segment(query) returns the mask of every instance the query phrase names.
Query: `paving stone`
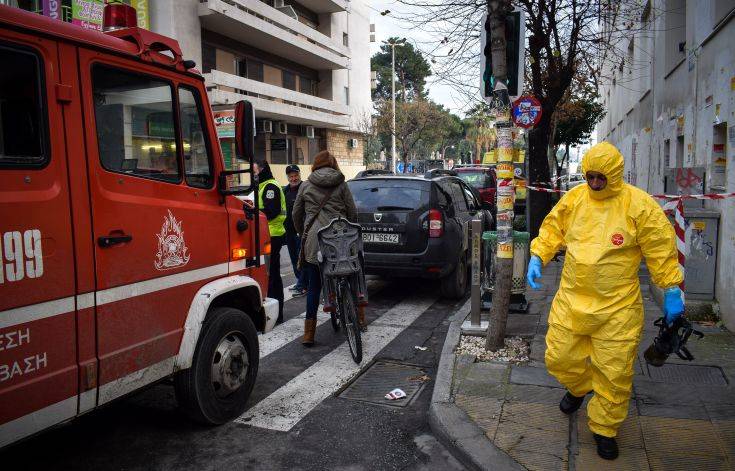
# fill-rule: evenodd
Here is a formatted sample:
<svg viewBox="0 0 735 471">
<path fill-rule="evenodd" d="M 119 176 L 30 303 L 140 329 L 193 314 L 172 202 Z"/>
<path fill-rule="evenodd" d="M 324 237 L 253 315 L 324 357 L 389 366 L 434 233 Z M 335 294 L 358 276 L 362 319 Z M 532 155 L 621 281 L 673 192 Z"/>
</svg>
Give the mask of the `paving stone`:
<svg viewBox="0 0 735 471">
<path fill-rule="evenodd" d="M 491 440 L 494 438 L 500 418 L 502 406 L 504 401 L 500 399 L 476 396 L 458 395 L 455 398 L 455 404 L 461 409 L 484 431 L 486 436 Z"/>
<path fill-rule="evenodd" d="M 530 427 L 540 430 L 544 430 L 552 432 L 562 432 L 567 433 L 569 425 L 569 418 L 559 410 L 557 405 L 506 401 L 503 407 L 501 415 L 501 420 L 505 425 L 514 424 Z"/>
<path fill-rule="evenodd" d="M 546 349 L 545 335 L 536 335 L 530 344 L 530 359 L 538 361 L 542 363 L 544 362 L 544 357 Z"/>
<path fill-rule="evenodd" d="M 638 404 L 638 411 L 641 416 L 664 417 L 686 419 L 708 420 L 709 416 L 704 406 L 697 404 L 678 404 L 674 405 L 660 404 L 650 404 L 640 401 Z"/>
<path fill-rule="evenodd" d="M 530 471 L 566 471 L 570 468 L 567 459 L 551 454 L 514 449 L 508 454 L 527 469 Z"/>
<path fill-rule="evenodd" d="M 649 448 L 648 456 L 651 471 L 725 471 L 733 469 L 726 459 L 721 456 L 711 456 L 699 455 L 695 456 L 682 451 L 674 452 L 666 450 L 651 451 Z"/>
<path fill-rule="evenodd" d="M 496 433 L 494 442 L 496 446 L 515 458 L 515 456 L 519 451 L 530 452 L 538 452 L 542 450 L 546 453 L 555 457 L 559 460 L 567 460 L 568 435 L 561 432 L 554 432 L 535 428 L 518 424 L 505 424 L 501 422 Z"/>
<path fill-rule="evenodd" d="M 626 419 L 621 425 L 618 431 L 617 440 L 620 447 L 635 448 L 644 448 L 644 442 L 639 417 L 634 413 L 628 415 Z M 585 411 L 580 411 L 577 415 L 578 442 L 582 445 L 595 445 L 593 434 L 589 429 L 588 424 L 588 417 Z"/>
<path fill-rule="evenodd" d="M 681 384 L 672 384 L 657 382 L 641 377 L 634 377 L 634 391 L 637 399 L 647 404 L 692 404 L 701 405 L 701 395 L 697 388 L 691 385 Z"/>
<path fill-rule="evenodd" d="M 562 388 L 552 388 L 541 386 L 514 384 L 510 384 L 506 391 L 506 398 L 508 401 L 537 403 L 558 405 L 565 392 Z"/>
<path fill-rule="evenodd" d="M 535 335 L 538 322 L 539 322 L 539 316 L 530 314 L 509 314 L 506 327 L 506 336 L 512 336 L 531 337 Z"/>
<path fill-rule="evenodd" d="M 505 364 L 486 362 L 477 362 L 468 366 L 468 371 L 465 377 L 467 380 L 474 381 L 480 381 L 498 383 L 507 382 L 508 376 L 509 365 Z"/>
<path fill-rule="evenodd" d="M 619 447 L 619 457 L 613 461 L 603 459 L 598 456 L 595 444 L 582 444 L 579 449 L 579 453 L 574 458 L 575 469 L 582 471 L 641 471 L 650 469 L 646 453 L 644 449 L 640 448 L 633 448 Z"/>
<path fill-rule="evenodd" d="M 431 407 L 433 408 L 434 416 L 436 420 L 443 430 L 447 431 L 450 437 L 454 440 L 460 441 L 466 438 L 483 435 L 482 430 L 471 421 L 468 418 L 467 414 L 454 404 L 442 404 L 434 403 Z"/>
<path fill-rule="evenodd" d="M 714 421 L 717 420 L 735 420 L 735 405 L 725 404 L 706 404 L 705 407 L 707 411 L 709 418 Z"/>
<path fill-rule="evenodd" d="M 735 467 L 735 420 L 714 420 L 712 422 L 722 446 L 730 461 Z"/>
<path fill-rule="evenodd" d="M 651 459 L 651 453 L 684 452 L 688 455 L 703 457 L 718 457 L 724 459 L 724 451 L 713 439 L 716 435 L 715 427 L 711 422 L 702 420 L 683 419 L 640 416 L 642 432 L 645 439 L 645 445 Z M 698 466 L 688 469 L 702 469 Z"/>
<path fill-rule="evenodd" d="M 550 375 L 545 368 L 540 368 L 520 366 L 514 365 L 511 370 L 510 381 L 511 383 L 520 384 L 527 384 L 559 388 L 563 387 L 555 378 Z"/>
</svg>

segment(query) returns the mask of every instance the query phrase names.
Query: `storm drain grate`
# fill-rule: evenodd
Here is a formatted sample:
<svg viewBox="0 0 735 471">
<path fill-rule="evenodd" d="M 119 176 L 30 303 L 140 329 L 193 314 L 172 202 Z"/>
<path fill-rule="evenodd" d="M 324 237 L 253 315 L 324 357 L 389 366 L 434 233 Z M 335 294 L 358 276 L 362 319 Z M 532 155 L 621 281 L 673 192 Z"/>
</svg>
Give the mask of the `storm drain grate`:
<svg viewBox="0 0 735 471">
<path fill-rule="evenodd" d="M 413 402 L 420 392 L 428 379 L 424 370 L 416 366 L 384 361 L 377 361 L 342 392 L 338 397 L 354 400 L 395 407 L 405 407 Z M 406 394 L 406 398 L 395 400 L 385 399 L 384 395 L 397 388 L 402 389 Z"/>
<path fill-rule="evenodd" d="M 728 384 L 720 368 L 712 366 L 703 366 L 672 364 L 665 364 L 660 367 L 653 367 L 647 364 L 649 376 L 654 380 L 669 383 L 677 383 L 701 385 L 721 385 L 725 386 Z"/>
</svg>

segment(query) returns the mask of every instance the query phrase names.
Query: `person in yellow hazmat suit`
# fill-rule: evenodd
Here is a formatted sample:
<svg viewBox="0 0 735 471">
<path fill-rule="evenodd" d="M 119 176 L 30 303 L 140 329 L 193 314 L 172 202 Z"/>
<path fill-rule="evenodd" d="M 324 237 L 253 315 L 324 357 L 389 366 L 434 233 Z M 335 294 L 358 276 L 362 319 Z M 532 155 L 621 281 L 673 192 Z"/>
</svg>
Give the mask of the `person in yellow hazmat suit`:
<svg viewBox="0 0 735 471">
<path fill-rule="evenodd" d="M 546 265 L 563 246 L 567 248 L 559 289 L 552 303 L 546 340 L 545 360 L 548 371 L 568 389 L 560 404 L 561 411 L 571 414 L 580 407 L 586 394 L 593 392 L 587 408 L 590 429 L 595 437 L 598 454 L 607 460 L 618 457 L 616 438 L 618 428 L 627 416 L 638 346 L 642 331 L 644 316 L 638 274 L 641 259 L 645 258 L 653 283 L 665 289 L 664 313 L 667 322 L 673 322 L 684 310 L 680 285 L 684 279 L 678 264 L 673 227 L 655 200 L 643 191 L 623 182 L 624 159 L 617 148 L 605 141 L 592 147 L 583 157 L 582 168 L 588 184 L 575 187 L 564 195 L 544 220 L 537 237 L 531 243 L 531 257 L 527 278 L 532 287 L 538 289 L 542 265 Z"/>
</svg>

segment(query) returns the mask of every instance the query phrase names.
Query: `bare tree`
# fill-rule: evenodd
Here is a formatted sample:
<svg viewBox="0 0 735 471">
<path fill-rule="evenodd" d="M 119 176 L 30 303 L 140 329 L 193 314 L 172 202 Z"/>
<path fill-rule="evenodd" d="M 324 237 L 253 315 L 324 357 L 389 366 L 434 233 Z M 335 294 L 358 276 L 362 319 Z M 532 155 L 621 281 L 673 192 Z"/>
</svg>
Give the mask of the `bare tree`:
<svg viewBox="0 0 735 471">
<path fill-rule="evenodd" d="M 530 183 L 550 181 L 549 152 L 554 143 L 556 110 L 569 97 L 568 90 L 575 77 L 588 82 L 596 88 L 614 79 L 610 70 L 603 70 L 602 64 L 628 64 L 629 76 L 636 70 L 644 70 L 645 63 L 632 64 L 630 50 L 630 37 L 642 34 L 659 11 L 652 11 L 649 2 L 629 0 L 514 0 L 512 4 L 526 12 L 526 91 L 532 93 L 541 102 L 543 111 L 541 121 L 529 134 Z M 411 8 L 395 14 L 402 22 L 425 32 L 431 40 L 419 45 L 430 60 L 437 81 L 450 85 L 463 95 L 469 107 L 480 99 L 479 86 L 480 33 L 488 2 L 481 0 L 398 0 Z M 548 193 L 534 193 L 532 197 L 530 229 L 535 234 L 551 203 Z M 647 23 L 640 20 L 647 18 Z"/>
</svg>

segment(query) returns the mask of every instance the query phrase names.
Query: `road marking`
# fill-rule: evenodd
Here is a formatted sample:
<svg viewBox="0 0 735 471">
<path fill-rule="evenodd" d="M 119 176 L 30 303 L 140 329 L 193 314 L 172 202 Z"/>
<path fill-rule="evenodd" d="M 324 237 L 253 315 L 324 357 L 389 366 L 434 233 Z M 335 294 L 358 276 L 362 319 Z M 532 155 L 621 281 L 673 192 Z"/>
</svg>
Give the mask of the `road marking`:
<svg viewBox="0 0 735 471">
<path fill-rule="evenodd" d="M 301 314 L 286 321 L 269 332 L 259 336 L 259 347 L 261 359 L 284 346 L 303 335 L 305 317 L 306 313 L 302 312 Z M 317 327 L 330 319 L 330 315 L 322 311 L 322 305 L 320 305 L 317 312 Z"/>
<path fill-rule="evenodd" d="M 305 318 L 305 311 L 299 315 L 290 319 L 279 325 L 269 332 L 259 336 L 260 357 L 261 359 L 284 346 L 303 335 L 303 322 Z M 373 296 L 380 292 L 386 285 L 382 280 L 370 279 L 367 283 L 370 295 Z M 317 313 L 317 327 L 330 319 L 330 315 L 322 311 L 324 305 L 320 304 Z M 284 293 L 284 302 L 292 299 L 292 292 Z M 305 300 L 305 296 L 301 297 Z"/>
<path fill-rule="evenodd" d="M 289 382 L 244 413 L 236 422 L 257 427 L 287 432 L 320 403 L 357 375 L 363 366 L 368 364 L 375 356 L 431 306 L 439 297 L 433 296 L 428 298 L 424 294 L 413 296 L 395 306 L 371 324 L 369 330 L 362 335 L 363 345 L 363 361 L 361 365 L 356 365 L 351 357 L 348 344 L 344 342 Z"/>
</svg>

